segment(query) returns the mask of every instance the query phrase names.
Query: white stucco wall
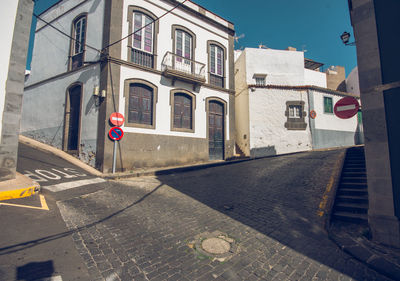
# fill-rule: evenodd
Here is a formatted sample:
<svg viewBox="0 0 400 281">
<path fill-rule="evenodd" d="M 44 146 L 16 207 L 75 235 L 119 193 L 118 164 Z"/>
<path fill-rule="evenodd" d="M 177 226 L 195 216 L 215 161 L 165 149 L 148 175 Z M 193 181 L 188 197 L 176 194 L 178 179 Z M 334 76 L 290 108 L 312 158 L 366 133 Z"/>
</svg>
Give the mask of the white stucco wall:
<svg viewBox="0 0 400 281">
<path fill-rule="evenodd" d="M 311 144 L 310 130 L 307 116 L 305 119 L 307 126 L 306 130 L 289 130 L 284 126 L 288 119 L 285 115 L 286 107 L 286 101 L 305 101 L 304 111 L 309 112 L 306 91 L 299 91 L 268 89 L 261 89 L 257 88 L 254 92 L 249 92 L 250 122 L 250 148 L 252 151 L 251 155 L 255 157 L 267 155 L 280 154 L 293 152 L 311 150 Z"/>
<path fill-rule="evenodd" d="M 305 68 L 304 71 L 304 85 L 308 85 L 317 86 L 325 88 L 327 87 L 327 84 L 326 73 L 308 69 Z"/>
<path fill-rule="evenodd" d="M 7 5 L 3 5 L 3 6 L 0 12 L 0 22 L 1 26 L 0 33 L 2 40 L 2 44 L 0 44 L 0 50 L 2 55 L 0 57 L 0 114 L 1 120 L 3 115 L 5 96 L 6 84 L 8 73 L 10 57 L 12 41 L 14 29 L 16 13 L 17 11 L 18 1 L 10 1 Z M 0 143 L 1 141 L 2 123 L 0 120 Z"/>
<path fill-rule="evenodd" d="M 346 79 L 346 88 L 347 92 L 360 96 L 359 78 L 358 71 L 358 67 L 356 66 L 351 72 Z"/>
<path fill-rule="evenodd" d="M 331 97 L 333 102 L 333 108 L 337 101 L 344 97 L 340 96 L 326 93 L 324 93 L 317 91 L 312 91 L 314 100 L 314 110 L 316 111 L 317 115 L 315 119 L 315 128 L 318 129 L 331 130 L 340 131 L 355 132 L 357 127 L 357 115 L 349 119 L 343 119 L 339 118 L 332 113 L 324 113 L 324 108 L 323 97 Z"/>
<path fill-rule="evenodd" d="M 28 78 L 25 85 L 27 86 L 68 71 L 70 48 L 71 39 L 62 34 L 50 26 L 44 26 L 42 21 L 38 20 L 35 37 L 31 66 L 31 73 Z M 86 2 L 84 0 L 72 0 L 68 1 L 62 1 L 40 16 L 47 21 L 55 19 L 51 24 L 67 34 L 71 35 L 73 20 L 82 13 L 87 13 L 87 23 L 86 44 L 101 50 L 103 33 L 104 1 L 98 0 L 90 0 Z M 97 61 L 100 57 L 99 52 L 86 48 L 84 61 Z M 67 13 L 64 13 L 82 2 L 85 2 L 81 5 Z"/>
<path fill-rule="evenodd" d="M 208 64 L 207 41 L 212 40 L 219 42 L 221 44 L 229 51 L 229 47 L 228 34 L 205 21 L 203 21 L 179 9 L 177 9 L 160 19 L 159 24 L 159 31 L 157 39 L 158 43 L 158 48 L 157 52 L 158 56 L 156 69 L 161 70 L 161 66 L 164 55 L 168 52 L 172 52 L 173 43 L 172 34 L 172 25 L 175 24 L 181 25 L 192 31 L 196 37 L 196 47 L 194 51 L 194 57 L 195 61 L 205 64 L 205 69 L 206 79 L 208 79 Z M 143 0 L 125 0 L 124 3 L 123 24 L 122 33 L 124 38 L 129 32 L 128 12 L 127 14 L 129 5 L 137 6 L 149 10 L 158 17 L 162 15 L 173 8 L 173 6 L 162 1 L 156 1 L 153 3 Z M 128 39 L 123 41 L 121 51 L 121 57 L 123 60 L 127 60 Z M 225 61 L 226 78 L 225 85 L 229 85 L 228 65 L 228 58 Z"/>
<path fill-rule="evenodd" d="M 198 138 L 206 138 L 207 134 L 206 124 L 207 124 L 206 106 L 205 102 L 207 97 L 217 97 L 223 100 L 227 103 L 227 115 L 225 116 L 226 124 L 225 132 L 226 140 L 229 140 L 229 118 L 226 117 L 230 115 L 229 108 L 229 94 L 224 92 L 203 87 L 194 92 L 191 84 L 176 81 L 174 86 L 170 86 L 170 80 L 164 78 L 157 74 L 121 66 L 120 83 L 120 99 L 119 104 L 120 112 L 126 116 L 125 109 L 125 105 L 126 101 L 124 95 L 124 84 L 125 80 L 133 78 L 138 79 L 142 79 L 152 83 L 158 87 L 158 100 L 156 104 L 156 121 L 155 119 L 156 128 L 154 129 L 129 127 L 123 126 L 124 132 L 127 133 L 138 133 L 175 136 Z M 171 131 L 171 116 L 170 93 L 172 89 L 184 89 L 194 94 L 196 98 L 195 102 L 196 106 L 194 114 L 194 125 L 195 133 Z M 160 84 L 160 78 L 162 82 Z"/>
<path fill-rule="evenodd" d="M 80 140 L 81 150 L 81 157 L 85 158 L 87 154 L 96 152 L 97 127 L 98 121 L 98 107 L 93 96 L 93 90 L 95 86 L 99 86 L 100 66 L 97 64 L 73 73 L 60 79 L 54 79 L 42 84 L 28 88 L 24 92 L 22 109 L 21 132 L 23 134 L 62 149 L 62 142 L 64 130 L 64 118 L 67 89 L 74 83 L 80 82 L 84 85 L 82 90 L 83 94 L 81 106 Z M 43 104 L 46 104 L 46 110 L 43 110 Z M 90 164 L 94 165 L 94 161 Z"/>
<path fill-rule="evenodd" d="M 246 78 L 247 84 L 255 84 L 254 74 L 266 74 L 266 84 L 281 85 L 304 85 L 304 56 L 303 52 L 282 50 L 248 48 L 247 48 L 245 49 L 246 55 Z"/>
</svg>

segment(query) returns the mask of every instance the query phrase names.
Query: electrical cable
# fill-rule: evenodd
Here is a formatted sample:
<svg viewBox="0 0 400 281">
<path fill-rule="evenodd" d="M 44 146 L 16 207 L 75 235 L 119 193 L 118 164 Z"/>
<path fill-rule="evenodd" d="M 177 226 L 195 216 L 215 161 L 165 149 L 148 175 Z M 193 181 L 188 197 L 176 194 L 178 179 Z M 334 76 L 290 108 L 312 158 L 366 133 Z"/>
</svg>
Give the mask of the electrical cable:
<svg viewBox="0 0 400 281">
<path fill-rule="evenodd" d="M 38 19 L 42 21 L 47 25 L 48 25 L 62 34 L 66 36 L 72 40 L 74 41 L 78 41 L 77 40 L 63 31 L 56 27 L 50 23 L 46 21 L 34 13 L 32 14 Z M 101 54 L 102 52 L 102 51 L 85 43 L 83 45 L 91 49 L 96 51 Z"/>
<path fill-rule="evenodd" d="M 159 17 L 158 17 L 147 24 L 143 26 L 135 31 L 120 39 L 108 45 L 101 50 L 103 51 L 108 48 L 128 38 L 137 32 L 140 31 L 150 25 L 157 21 L 166 15 L 170 13 L 177 8 L 189 0 L 183 0 L 185 1 L 181 2 L 175 6 L 170 10 L 169 10 Z"/>
</svg>

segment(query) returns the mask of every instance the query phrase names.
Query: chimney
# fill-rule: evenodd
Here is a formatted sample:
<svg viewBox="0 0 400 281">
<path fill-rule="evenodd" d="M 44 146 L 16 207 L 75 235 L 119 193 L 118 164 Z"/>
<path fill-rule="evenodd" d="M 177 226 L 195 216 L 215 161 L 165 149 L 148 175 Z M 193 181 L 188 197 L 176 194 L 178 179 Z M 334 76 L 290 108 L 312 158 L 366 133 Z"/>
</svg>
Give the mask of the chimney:
<svg viewBox="0 0 400 281">
<path fill-rule="evenodd" d="M 289 48 L 288 46 L 286 50 L 291 51 L 296 51 L 297 49 L 293 47 L 289 46 Z"/>
</svg>

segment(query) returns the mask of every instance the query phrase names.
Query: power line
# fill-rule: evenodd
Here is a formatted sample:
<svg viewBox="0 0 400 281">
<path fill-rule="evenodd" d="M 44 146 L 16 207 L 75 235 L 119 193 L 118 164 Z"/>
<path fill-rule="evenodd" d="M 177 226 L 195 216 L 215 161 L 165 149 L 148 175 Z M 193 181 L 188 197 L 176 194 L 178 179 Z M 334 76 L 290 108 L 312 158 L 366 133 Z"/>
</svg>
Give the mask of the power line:
<svg viewBox="0 0 400 281">
<path fill-rule="evenodd" d="M 63 31 L 56 27 L 50 23 L 46 21 L 34 13 L 32 14 L 38 19 L 42 21 L 47 25 L 48 25 L 62 34 L 67 37 L 74 41 L 78 41 L 77 40 Z M 85 43 L 83 45 L 91 49 L 96 51 L 101 54 L 102 52 L 102 51 Z M 80 42 L 77 43 L 81 44 Z"/>
<path fill-rule="evenodd" d="M 135 31 L 120 39 L 110 44 L 103 48 L 103 50 L 104 50 L 126 39 L 150 25 L 157 21 L 166 15 L 170 13 L 177 8 L 189 0 L 183 0 L 185 1 L 181 2 L 175 6 L 170 10 L 169 10 L 159 17 L 158 17 L 142 27 Z"/>
</svg>

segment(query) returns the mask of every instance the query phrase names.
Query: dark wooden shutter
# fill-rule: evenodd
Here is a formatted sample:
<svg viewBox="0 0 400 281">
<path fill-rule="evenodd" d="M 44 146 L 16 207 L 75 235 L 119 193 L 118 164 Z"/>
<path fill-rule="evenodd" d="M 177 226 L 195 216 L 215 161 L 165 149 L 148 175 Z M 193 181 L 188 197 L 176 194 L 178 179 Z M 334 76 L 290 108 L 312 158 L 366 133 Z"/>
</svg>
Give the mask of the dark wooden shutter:
<svg viewBox="0 0 400 281">
<path fill-rule="evenodd" d="M 135 83 L 130 85 L 129 94 L 128 119 L 128 123 L 133 123 L 149 125 L 153 125 L 153 89 L 145 85 Z"/>
<path fill-rule="evenodd" d="M 174 97 L 174 128 L 177 128 L 192 129 L 192 98 L 189 96 L 185 94 L 181 93 L 176 93 Z"/>
</svg>

